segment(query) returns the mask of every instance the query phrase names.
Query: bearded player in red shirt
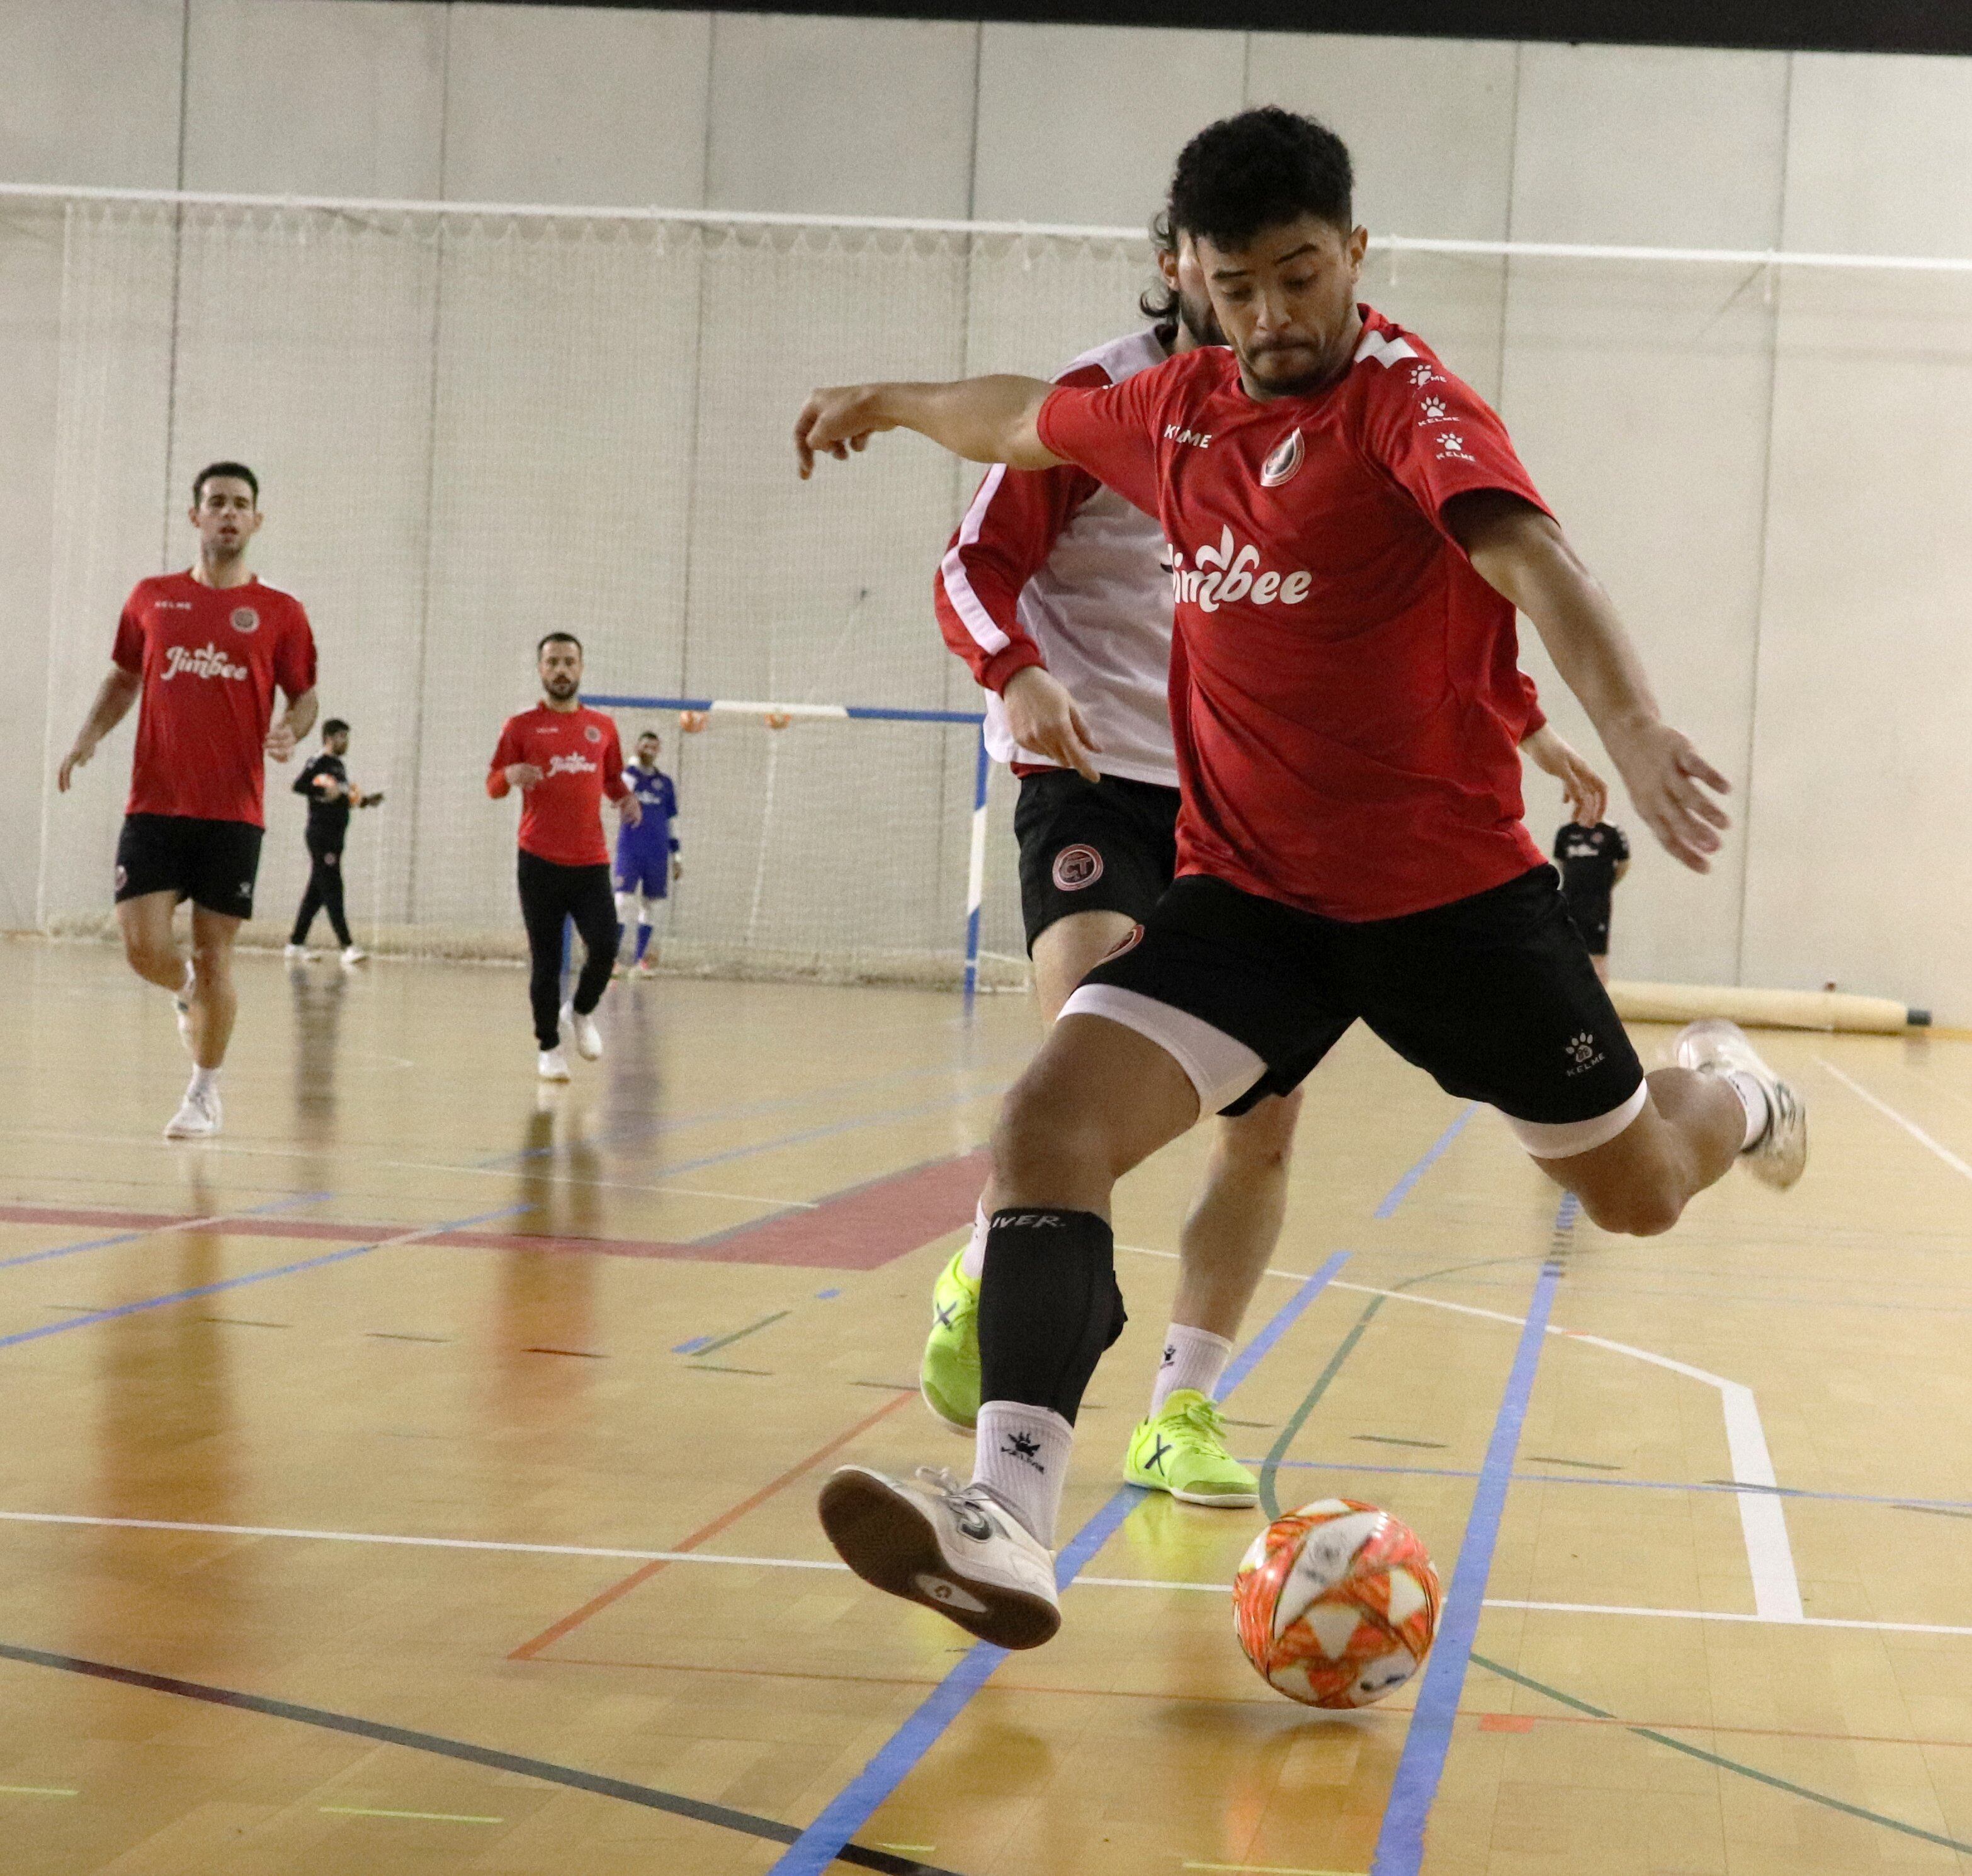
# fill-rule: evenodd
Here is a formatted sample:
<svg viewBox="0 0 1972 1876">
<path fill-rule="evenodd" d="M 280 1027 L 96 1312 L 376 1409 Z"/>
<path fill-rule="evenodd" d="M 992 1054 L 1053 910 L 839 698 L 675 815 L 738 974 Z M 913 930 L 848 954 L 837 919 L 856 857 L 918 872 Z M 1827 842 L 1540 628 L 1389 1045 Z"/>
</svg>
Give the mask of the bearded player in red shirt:
<svg viewBox="0 0 1972 1876">
<path fill-rule="evenodd" d="M 566 1022 L 584 1059 L 599 1059 L 603 1042 L 593 1015 L 609 980 L 621 935 L 599 807 L 605 795 L 615 802 L 622 823 L 634 827 L 642 817 L 636 795 L 623 779 L 619 737 L 612 719 L 580 703 L 583 648 L 573 634 L 553 631 L 538 641 L 536 656 L 544 702 L 507 720 L 486 776 L 487 792 L 496 800 L 520 788 L 524 803 L 519 830 L 518 889 L 531 957 L 530 996 L 542 1081 L 566 1082 L 570 1074 L 560 1044 L 560 1026 Z M 573 918 L 585 948 L 585 964 L 569 1004 L 560 1003 L 564 921 Z"/>
<path fill-rule="evenodd" d="M 1616 611 L 1548 512 L 1494 413 L 1419 341 L 1353 299 L 1367 234 L 1353 223 L 1350 158 L 1338 138 L 1306 118 L 1267 108 L 1209 126 L 1180 155 L 1169 204 L 1176 228 L 1193 240 L 1228 349 L 1197 350 L 1102 389 L 1063 388 L 1018 377 L 817 392 L 795 431 L 803 473 L 893 427 L 915 429 L 963 457 L 1034 469 L 1075 462 L 1160 518 L 1172 551 L 1177 606 L 1170 694 L 1182 794 L 1176 883 L 1083 983 L 1004 1106 L 993 1140 L 995 1196 L 979 1309 L 982 1399 L 974 1483 L 913 1485 L 855 1467 L 834 1475 L 820 1505 L 831 1541 L 859 1575 L 1007 1647 L 1044 1643 L 1059 1625 L 1050 1547 L 1082 1392 L 1123 1321 L 1108 1213 L 1113 1182 L 1197 1120 L 1297 1086 L 1357 1018 L 1455 1095 L 1495 1105 L 1536 1162 L 1608 1231 L 1662 1232 L 1740 1157 L 1771 1184 L 1791 1185 L 1806 1157 L 1802 1107 L 1730 1024 L 1695 1025 L 1679 1039 L 1679 1065 L 1645 1076 L 1522 816 L 1517 747 L 1526 706 L 1516 667 L 1516 609 L 1527 615 L 1599 732 L 1642 817 L 1676 858 L 1704 872 L 1726 818 L 1709 794 L 1729 785 L 1661 716 Z"/>
<path fill-rule="evenodd" d="M 237 1011 L 230 962 L 239 927 L 250 915 L 263 828 L 264 758 L 286 762 L 316 718 L 316 652 L 308 618 L 298 600 L 259 581 L 246 566 L 247 546 L 262 524 L 256 477 L 244 464 L 209 465 L 194 481 L 190 518 L 200 534 L 200 560 L 191 570 L 140 580 L 125 605 L 114 644 L 112 668 L 57 775 L 60 791 L 142 695 L 130 794 L 116 853 L 115 903 L 129 963 L 139 976 L 171 993 L 195 1072 L 165 1137 L 192 1139 L 218 1133 L 223 1120 L 217 1082 Z M 179 951 L 172 926 L 176 905 L 192 900 L 191 961 Z M 276 687 L 289 701 L 278 721 L 273 716 Z"/>
</svg>

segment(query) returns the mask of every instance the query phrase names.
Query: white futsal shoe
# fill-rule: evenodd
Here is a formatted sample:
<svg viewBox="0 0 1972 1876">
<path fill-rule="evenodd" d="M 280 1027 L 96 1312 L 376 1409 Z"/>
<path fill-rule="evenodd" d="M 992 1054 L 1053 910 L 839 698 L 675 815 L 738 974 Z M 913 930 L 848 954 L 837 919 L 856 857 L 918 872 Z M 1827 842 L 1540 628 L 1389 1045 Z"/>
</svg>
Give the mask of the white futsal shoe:
<svg viewBox="0 0 1972 1876">
<path fill-rule="evenodd" d="M 537 1078 L 544 1082 L 568 1082 L 571 1078 L 570 1069 L 563 1049 L 558 1047 L 540 1052 L 537 1064 Z"/>
<path fill-rule="evenodd" d="M 283 947 L 282 955 L 285 961 L 290 962 L 307 963 L 313 961 L 314 954 L 302 945 L 289 943 Z"/>
<path fill-rule="evenodd" d="M 1681 1030 L 1675 1043 L 1677 1065 L 1699 1072 L 1719 1075 L 1744 1074 L 1759 1087 L 1766 1102 L 1769 1119 L 1764 1133 L 1742 1153 L 1742 1161 L 1752 1175 L 1777 1189 L 1785 1189 L 1797 1182 L 1804 1168 L 1807 1150 L 1807 1114 L 1804 1101 L 1790 1084 L 1775 1075 L 1737 1025 L 1720 1018 L 1695 1022 Z"/>
<path fill-rule="evenodd" d="M 340 963 L 345 967 L 352 967 L 367 960 L 368 954 L 353 943 L 343 949 L 340 954 Z"/>
<path fill-rule="evenodd" d="M 216 1089 L 208 1086 L 201 1089 L 195 1085 L 188 1088 L 182 1103 L 163 1131 L 167 1140 L 188 1140 L 212 1137 L 220 1131 L 222 1122 L 221 1102 Z"/>
<path fill-rule="evenodd" d="M 593 1015 L 584 1015 L 574 1011 L 572 1003 L 563 1006 L 560 1012 L 561 1024 L 572 1031 L 578 1054 L 586 1061 L 599 1060 L 603 1052 L 603 1041 Z"/>
<path fill-rule="evenodd" d="M 919 1467 L 916 1485 L 863 1467 L 850 1466 L 835 1471 L 819 1493 L 818 1509 L 828 1539 L 852 1571 L 874 1587 L 935 1610 L 981 1639 L 1014 1650 L 1037 1646 L 1053 1637 L 1060 1623 L 1053 1556 L 985 1487 L 961 1483 L 947 1468 Z"/>
</svg>

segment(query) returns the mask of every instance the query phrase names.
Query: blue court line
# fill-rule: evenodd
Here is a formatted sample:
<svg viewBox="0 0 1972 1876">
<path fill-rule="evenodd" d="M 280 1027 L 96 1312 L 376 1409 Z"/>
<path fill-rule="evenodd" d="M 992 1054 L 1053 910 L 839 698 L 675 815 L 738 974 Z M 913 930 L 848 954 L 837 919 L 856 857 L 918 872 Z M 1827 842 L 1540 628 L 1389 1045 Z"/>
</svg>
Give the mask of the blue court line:
<svg viewBox="0 0 1972 1876">
<path fill-rule="evenodd" d="M 983 1642 L 976 1643 L 954 1669 L 773 1865 L 769 1876 L 820 1876 L 915 1767 L 1008 1655 L 1009 1650 Z M 1337 1251 L 1311 1275 L 1229 1365 L 1218 1393 L 1222 1401 L 1246 1378 L 1347 1260 L 1348 1251 Z M 1066 1590 L 1148 1493 L 1127 1485 L 1118 1490 L 1079 1530 L 1056 1557 L 1057 1588 Z"/>
<path fill-rule="evenodd" d="M 384 1247 L 456 1230 L 533 1209 L 531 1204 L 514 1204 L 495 1210 L 424 1228 L 416 1228 L 392 1237 L 156 1297 L 142 1299 L 0 1337 L 0 1350 L 91 1325 L 256 1284 L 260 1282 L 345 1261 Z"/>
<path fill-rule="evenodd" d="M 201 1222 L 194 1219 L 188 1219 L 0 1260 L 0 1270 L 32 1264 L 98 1248 L 110 1247 L 183 1229 Z M 214 1215 L 213 1222 L 263 1215 L 294 1207 L 327 1200 L 336 1196 L 333 1192 L 320 1192 L 291 1196 L 241 1211 Z"/>
<path fill-rule="evenodd" d="M 1409 1196 L 1415 1186 L 1450 1147 L 1478 1111 L 1479 1103 L 1471 1103 L 1464 1108 L 1420 1160 L 1408 1170 L 1375 1209 L 1373 1215 L 1378 1220 L 1388 1219 Z"/>
<path fill-rule="evenodd" d="M 1535 1483 L 1584 1487 L 1738 1496 L 1752 1491 L 1791 1499 L 1885 1506 L 1889 1508 L 1972 1513 L 1972 1500 L 1925 1499 L 1913 1496 L 1872 1495 L 1722 1481 L 1683 1482 L 1516 1471 L 1510 1475 L 1513 1484 Z M 1482 1476 L 1478 1470 L 1356 1463 L 1353 1460 L 1281 1460 L 1273 1462 L 1278 1470 L 1319 1470 L 1340 1473 L 1474 1480 Z M 1262 1458 L 1245 1458 L 1239 1462 L 1254 1467 L 1266 1463 Z"/>
<path fill-rule="evenodd" d="M 1535 1290 L 1483 1465 L 1435 1645 L 1430 1655 L 1372 1859 L 1370 1876 L 1418 1876 L 1423 1855 L 1425 1827 L 1441 1781 L 1471 1655 L 1476 1641 L 1487 1582 L 1524 1421 L 1561 1268 L 1552 1258 L 1543 1267 Z M 1556 1222 L 1557 1238 L 1574 1222 L 1572 1195 L 1566 1196 Z"/>
<path fill-rule="evenodd" d="M 775 1865 L 768 1876 L 818 1876 L 849 1840 L 913 1770 L 1008 1652 L 984 1643 L 977 1644 Z M 1217 1397 L 1222 1401 L 1238 1386 L 1329 1281 L 1350 1254 L 1344 1251 L 1333 1254 L 1233 1359 L 1222 1379 Z M 1119 1490 L 1077 1534 L 1057 1558 L 1057 1584 L 1065 1588 L 1146 1493 L 1128 1486 Z M 1477 1104 L 1459 1114 L 1418 1163 L 1406 1171 L 1376 1210 L 1379 1218 L 1392 1212 L 1470 1121 Z"/>
</svg>

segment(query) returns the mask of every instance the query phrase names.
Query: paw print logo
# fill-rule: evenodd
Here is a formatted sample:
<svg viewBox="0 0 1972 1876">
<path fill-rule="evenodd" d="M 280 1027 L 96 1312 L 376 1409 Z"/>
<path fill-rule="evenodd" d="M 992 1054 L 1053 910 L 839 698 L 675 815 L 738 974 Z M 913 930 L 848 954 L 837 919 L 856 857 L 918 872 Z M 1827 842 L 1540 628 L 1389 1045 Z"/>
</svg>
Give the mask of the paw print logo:
<svg viewBox="0 0 1972 1876">
<path fill-rule="evenodd" d="M 1428 364 L 1420 362 L 1411 368 L 1409 374 L 1410 380 L 1414 386 L 1419 387 L 1436 380 L 1438 376 Z"/>
<path fill-rule="evenodd" d="M 1455 430 L 1441 432 L 1438 440 L 1438 453 L 1440 460 L 1455 458 L 1470 462 L 1474 460 L 1467 449 L 1461 435 Z"/>
<path fill-rule="evenodd" d="M 1566 1052 L 1571 1061 L 1578 1065 L 1586 1065 L 1595 1052 L 1595 1039 L 1590 1033 L 1583 1031 L 1574 1036 L 1566 1046 Z"/>
<path fill-rule="evenodd" d="M 1448 414 L 1447 407 L 1441 399 L 1436 396 L 1425 396 L 1420 402 L 1421 421 L 1427 424 L 1444 420 Z"/>
</svg>

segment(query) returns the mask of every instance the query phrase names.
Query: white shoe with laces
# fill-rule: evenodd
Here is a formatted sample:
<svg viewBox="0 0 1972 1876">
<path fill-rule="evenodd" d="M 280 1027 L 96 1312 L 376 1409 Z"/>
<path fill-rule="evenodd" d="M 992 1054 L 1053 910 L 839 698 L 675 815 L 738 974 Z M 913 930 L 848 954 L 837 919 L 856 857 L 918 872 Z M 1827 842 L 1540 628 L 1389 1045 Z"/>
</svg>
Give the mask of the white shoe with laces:
<svg viewBox="0 0 1972 1876">
<path fill-rule="evenodd" d="M 571 1003 L 563 1005 L 560 1013 L 561 1024 L 572 1031 L 578 1053 L 585 1060 L 593 1061 L 599 1059 L 603 1052 L 603 1041 L 593 1016 L 576 1013 Z"/>
<path fill-rule="evenodd" d="M 1741 1073 L 1757 1085 L 1766 1102 L 1768 1119 L 1762 1134 L 1741 1152 L 1741 1160 L 1751 1175 L 1773 1187 L 1784 1190 L 1797 1183 L 1804 1169 L 1807 1149 L 1806 1106 L 1798 1093 L 1765 1062 L 1739 1026 L 1722 1019 L 1696 1021 L 1680 1031 L 1675 1044 L 1677 1065 L 1692 1071 L 1725 1076 Z"/>
<path fill-rule="evenodd" d="M 987 1488 L 964 1484 L 945 1467 L 919 1467 L 913 1484 L 857 1465 L 835 1470 L 821 1489 L 818 1505 L 826 1535 L 855 1574 L 873 1586 L 938 1611 L 975 1636 L 1009 1649 L 1032 1649 L 1053 1638 L 1060 1622 L 1053 1555 Z"/>
<path fill-rule="evenodd" d="M 570 1072 L 563 1049 L 557 1048 L 539 1052 L 537 1065 L 537 1077 L 541 1082 L 566 1082 L 571 1079 Z"/>
<path fill-rule="evenodd" d="M 346 967 L 356 965 L 366 961 L 369 954 L 358 946 L 352 944 L 343 949 L 340 954 L 340 963 Z"/>
<path fill-rule="evenodd" d="M 167 1140 L 184 1140 L 207 1137 L 217 1134 L 221 1130 L 222 1114 L 220 1100 L 215 1088 L 200 1088 L 195 1084 L 188 1088 L 180 1108 L 163 1131 Z"/>
</svg>

